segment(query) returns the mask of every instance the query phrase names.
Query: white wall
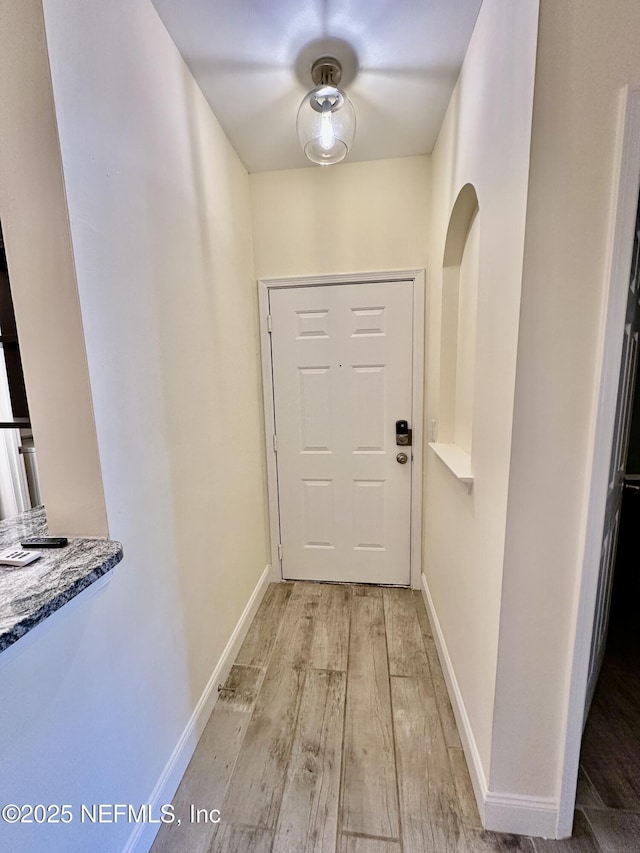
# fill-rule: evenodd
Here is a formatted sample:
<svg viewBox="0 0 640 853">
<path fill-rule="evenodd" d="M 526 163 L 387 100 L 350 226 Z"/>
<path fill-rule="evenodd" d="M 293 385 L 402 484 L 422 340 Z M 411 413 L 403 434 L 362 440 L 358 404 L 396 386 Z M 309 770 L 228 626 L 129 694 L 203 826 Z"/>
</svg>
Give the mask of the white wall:
<svg viewBox="0 0 640 853">
<path fill-rule="evenodd" d="M 107 521 L 81 316 L 75 274 L 41 6 L 36 0 L 6 0 L 0 7 L 0 218 L 3 228 L 31 418 L 38 455 L 39 476 L 52 534 L 106 536 Z"/>
<path fill-rule="evenodd" d="M 615 156 L 621 88 L 626 84 L 640 87 L 640 17 L 636 0 L 618 0 L 614 9 L 595 0 L 566 3 L 543 0 L 541 11 L 524 272 L 514 420 L 491 784 L 497 789 L 557 797 L 558 793 L 579 579 L 581 570 L 602 331 L 613 209 L 612 189 L 617 182 Z"/>
<path fill-rule="evenodd" d="M 478 198 L 479 254 L 473 414 L 471 443 L 474 484 L 470 494 L 433 452 L 426 447 L 424 563 L 426 580 L 468 719 L 475 760 L 485 785 L 489 781 L 493 718 L 514 387 L 524 241 L 537 28 L 537 1 L 514 3 L 505 0 L 484 0 L 463 67 L 432 157 L 432 198 L 429 246 L 430 264 L 430 304 L 427 397 L 427 420 L 439 418 L 442 278 L 442 265 L 449 218 L 459 192 L 466 183 L 474 185 Z"/>
<path fill-rule="evenodd" d="M 428 227 L 430 159 L 427 155 L 390 160 L 343 164 L 328 168 L 309 168 L 254 174 L 250 176 L 252 205 L 255 269 L 257 278 L 422 268 L 426 267 L 426 236 Z"/>
<path fill-rule="evenodd" d="M 50 626 L 46 640 L 31 644 L 0 672 L 0 688 L 6 698 L 0 705 L 1 801 L 146 803 L 268 560 L 256 290 L 253 270 L 248 178 L 148 0 L 112 0 L 108 3 L 45 0 L 44 11 L 62 158 L 110 535 L 123 542 L 125 557 L 109 586 Z M 87 828 L 75 822 L 67 827 L 11 833 L 11 851 L 121 850 L 132 827 L 122 824 Z M 38 3 L 21 1 L 19 5 L 33 11 Z"/>
</svg>

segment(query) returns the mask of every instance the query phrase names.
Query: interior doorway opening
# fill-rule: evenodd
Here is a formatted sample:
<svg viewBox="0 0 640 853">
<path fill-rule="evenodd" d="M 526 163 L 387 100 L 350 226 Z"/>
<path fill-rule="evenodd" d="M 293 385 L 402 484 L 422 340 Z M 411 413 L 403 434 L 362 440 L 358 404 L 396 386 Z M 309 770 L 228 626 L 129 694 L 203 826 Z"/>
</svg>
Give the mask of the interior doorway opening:
<svg viewBox="0 0 640 853">
<path fill-rule="evenodd" d="M 638 341 L 640 334 L 640 197 L 636 215 L 615 420 L 591 650 L 576 805 L 585 811 L 597 835 L 610 825 L 634 819 L 640 826 L 640 632 L 637 614 L 640 597 L 640 573 L 638 569 L 640 506 L 640 376 L 638 369 Z"/>
<path fill-rule="evenodd" d="M 35 448 L 21 358 L 10 280 L 10 274 L 1 223 L 0 224 L 0 519 L 12 518 L 31 508 L 42 504 Z"/>
</svg>

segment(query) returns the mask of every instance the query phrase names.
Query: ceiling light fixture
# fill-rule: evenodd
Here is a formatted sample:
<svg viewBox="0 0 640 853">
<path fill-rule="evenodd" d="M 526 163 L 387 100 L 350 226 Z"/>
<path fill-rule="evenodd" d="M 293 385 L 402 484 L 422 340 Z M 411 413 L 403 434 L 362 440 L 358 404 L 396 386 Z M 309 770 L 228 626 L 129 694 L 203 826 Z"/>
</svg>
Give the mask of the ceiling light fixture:
<svg viewBox="0 0 640 853">
<path fill-rule="evenodd" d="M 315 61 L 311 69 L 311 76 L 315 86 L 304 98 L 299 108 L 296 122 L 299 141 L 308 160 L 321 165 L 329 165 L 342 161 L 351 148 L 355 134 L 356 124 L 355 110 L 347 95 L 338 87 L 342 74 L 342 68 L 338 60 L 332 57 L 323 57 Z"/>
</svg>

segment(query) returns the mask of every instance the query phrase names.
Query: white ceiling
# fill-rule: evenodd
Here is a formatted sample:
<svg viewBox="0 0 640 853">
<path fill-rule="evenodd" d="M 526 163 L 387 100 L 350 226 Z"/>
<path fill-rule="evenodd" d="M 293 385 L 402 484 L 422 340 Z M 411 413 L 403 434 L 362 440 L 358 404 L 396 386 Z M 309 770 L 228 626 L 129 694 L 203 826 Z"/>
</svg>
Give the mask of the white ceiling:
<svg viewBox="0 0 640 853">
<path fill-rule="evenodd" d="M 432 150 L 474 26 L 482 0 L 246 0 L 152 0 L 158 12 L 244 164 L 250 172 L 310 166 L 299 147 L 295 126 L 298 105 L 311 86 L 310 63 L 328 50 L 344 62 L 343 86 L 354 104 L 357 117 L 356 139 L 346 161 L 371 160 L 427 153 Z"/>
</svg>

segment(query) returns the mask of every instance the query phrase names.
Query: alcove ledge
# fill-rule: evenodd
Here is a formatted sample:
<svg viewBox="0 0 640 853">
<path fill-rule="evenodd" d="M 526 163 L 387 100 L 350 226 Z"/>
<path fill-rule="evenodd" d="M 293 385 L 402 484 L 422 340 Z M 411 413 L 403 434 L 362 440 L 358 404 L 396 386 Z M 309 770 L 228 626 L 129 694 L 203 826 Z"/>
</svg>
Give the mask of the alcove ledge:
<svg viewBox="0 0 640 853">
<path fill-rule="evenodd" d="M 470 493 L 474 480 L 471 467 L 471 455 L 457 445 L 451 443 L 431 442 L 428 445 L 445 465 Z"/>
</svg>

